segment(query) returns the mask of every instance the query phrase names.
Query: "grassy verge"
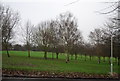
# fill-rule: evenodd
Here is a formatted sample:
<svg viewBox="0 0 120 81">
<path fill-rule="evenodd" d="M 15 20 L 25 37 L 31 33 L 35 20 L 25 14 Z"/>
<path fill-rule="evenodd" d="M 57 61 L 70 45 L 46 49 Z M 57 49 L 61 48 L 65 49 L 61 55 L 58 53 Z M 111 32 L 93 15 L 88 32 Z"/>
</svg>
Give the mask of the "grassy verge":
<svg viewBox="0 0 120 81">
<path fill-rule="evenodd" d="M 33 70 L 37 71 L 41 71 L 58 72 L 66 72 L 64 73 L 71 72 L 80 72 L 84 73 L 99 74 L 108 74 L 110 71 L 110 63 L 109 65 L 108 60 L 106 57 L 106 62 L 103 62 L 103 59 L 100 64 L 98 64 L 96 56 L 95 58 L 94 56 L 90 62 L 90 60 L 88 56 L 87 57 L 87 61 L 84 60 L 85 58 L 83 55 L 81 59 L 81 56 L 78 56 L 78 60 L 70 60 L 70 62 L 69 63 L 65 63 L 65 58 L 66 58 L 65 54 L 61 54 L 59 55 L 59 59 L 51 59 L 52 57 L 52 53 L 48 53 L 48 58 L 47 60 L 43 59 L 44 53 L 45 52 L 36 52 L 32 51 L 31 53 L 31 57 L 29 59 L 27 56 L 27 51 L 10 51 L 10 53 L 11 57 L 9 59 L 7 56 L 5 51 L 3 51 L 2 54 L 2 68 L 6 69 L 21 70 L 25 70 L 29 71 Z M 118 65 L 115 63 L 114 62 L 113 68 L 114 72 L 118 73 Z M 55 53 L 54 56 L 55 58 Z"/>
</svg>

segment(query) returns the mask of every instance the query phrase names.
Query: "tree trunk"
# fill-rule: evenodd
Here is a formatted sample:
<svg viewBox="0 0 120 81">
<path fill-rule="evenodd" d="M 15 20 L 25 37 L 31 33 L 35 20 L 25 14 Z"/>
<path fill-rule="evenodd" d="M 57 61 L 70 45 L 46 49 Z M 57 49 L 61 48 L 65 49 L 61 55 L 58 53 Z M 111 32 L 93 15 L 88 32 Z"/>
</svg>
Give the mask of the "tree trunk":
<svg viewBox="0 0 120 81">
<path fill-rule="evenodd" d="M 91 54 L 90 56 L 90 62 L 91 60 Z"/>
<path fill-rule="evenodd" d="M 86 53 L 85 55 L 85 62 L 86 60 Z"/>
<path fill-rule="evenodd" d="M 75 52 L 75 60 L 77 60 L 77 54 Z"/>
<path fill-rule="evenodd" d="M 103 58 L 103 62 L 105 62 L 105 55 Z"/>
<path fill-rule="evenodd" d="M 7 56 L 10 57 L 8 49 L 7 50 Z"/>
<path fill-rule="evenodd" d="M 44 57 L 46 60 L 47 58 L 47 52 L 45 50 Z"/>
<path fill-rule="evenodd" d="M 115 63 L 117 63 L 117 57 L 115 57 Z"/>
<path fill-rule="evenodd" d="M 67 52 L 67 61 L 69 61 L 69 54 Z"/>
<path fill-rule="evenodd" d="M 30 57 L 30 45 L 28 41 L 27 43 L 27 47 L 28 53 L 28 57 Z"/>
<path fill-rule="evenodd" d="M 120 58 L 118 56 L 118 65 L 120 65 Z"/>
<path fill-rule="evenodd" d="M 56 53 L 56 59 L 58 59 L 58 57 L 59 53 Z"/>
<path fill-rule="evenodd" d="M 109 64 L 111 64 L 110 57 L 108 57 L 109 59 Z"/>
<path fill-rule="evenodd" d="M 100 55 L 98 58 L 98 64 L 100 64 Z"/>
<path fill-rule="evenodd" d="M 117 65 L 117 57 L 115 57 L 115 62 Z"/>
<path fill-rule="evenodd" d="M 71 54 L 71 60 L 73 60 L 73 54 Z"/>
<path fill-rule="evenodd" d="M 7 56 L 10 57 L 8 49 L 8 46 L 6 45 Z"/>
<path fill-rule="evenodd" d="M 52 59 L 54 59 L 54 53 L 52 51 Z"/>
<path fill-rule="evenodd" d="M 30 50 L 28 50 L 28 57 L 30 57 Z"/>
</svg>

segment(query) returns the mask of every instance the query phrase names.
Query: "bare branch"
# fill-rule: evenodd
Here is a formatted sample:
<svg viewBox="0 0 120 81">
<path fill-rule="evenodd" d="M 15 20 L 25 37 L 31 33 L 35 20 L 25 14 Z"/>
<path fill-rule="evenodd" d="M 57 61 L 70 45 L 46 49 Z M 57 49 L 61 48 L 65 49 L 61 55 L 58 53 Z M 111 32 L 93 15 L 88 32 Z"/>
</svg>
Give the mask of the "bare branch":
<svg viewBox="0 0 120 81">
<path fill-rule="evenodd" d="M 77 0 L 75 1 L 65 5 L 63 6 L 68 6 L 72 4 L 76 3 L 80 0 Z"/>
</svg>

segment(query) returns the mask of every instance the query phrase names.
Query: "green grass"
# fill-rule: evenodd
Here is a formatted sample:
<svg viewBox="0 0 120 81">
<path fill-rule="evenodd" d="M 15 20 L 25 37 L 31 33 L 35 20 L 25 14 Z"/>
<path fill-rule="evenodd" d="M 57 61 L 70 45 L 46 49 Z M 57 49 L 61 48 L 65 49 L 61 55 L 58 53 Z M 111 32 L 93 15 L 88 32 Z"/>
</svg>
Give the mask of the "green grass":
<svg viewBox="0 0 120 81">
<path fill-rule="evenodd" d="M 83 54 L 82 59 L 80 55 L 78 56 L 78 60 L 70 60 L 70 62 L 69 63 L 65 63 L 65 58 L 66 58 L 65 54 L 59 54 L 59 59 L 53 59 L 52 61 L 51 57 L 52 59 L 52 53 L 48 53 L 47 57 L 50 59 L 45 60 L 44 58 L 43 60 L 44 52 L 37 52 L 33 51 L 31 52 L 31 56 L 32 57 L 28 58 L 27 53 L 27 51 L 10 51 L 10 56 L 12 57 L 7 57 L 6 51 L 2 51 L 2 68 L 10 69 L 21 70 L 29 70 L 27 71 L 33 70 L 42 71 L 63 72 L 82 72 L 86 73 L 103 74 L 108 74 L 110 71 L 110 64 L 108 63 L 108 59 L 106 56 L 106 62 L 102 62 L 104 61 L 102 59 L 100 64 L 98 64 L 97 59 L 97 57 L 92 57 L 92 58 L 91 62 L 88 55 L 87 57 L 87 61 L 83 60 L 85 59 L 85 57 Z M 118 66 L 114 61 L 114 72 L 118 73 Z M 55 53 L 54 56 L 55 57 L 56 57 Z"/>
</svg>

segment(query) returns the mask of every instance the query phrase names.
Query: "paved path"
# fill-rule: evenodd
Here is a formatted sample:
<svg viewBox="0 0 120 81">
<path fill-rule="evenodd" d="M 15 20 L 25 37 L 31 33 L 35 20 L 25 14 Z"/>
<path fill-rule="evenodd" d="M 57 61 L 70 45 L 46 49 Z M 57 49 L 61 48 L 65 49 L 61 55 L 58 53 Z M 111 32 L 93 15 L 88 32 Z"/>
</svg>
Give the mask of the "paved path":
<svg viewBox="0 0 120 81">
<path fill-rule="evenodd" d="M 74 79 L 60 78 L 23 78 L 9 77 L 4 77 L 3 76 L 2 81 L 120 81 L 117 79 Z"/>
</svg>

